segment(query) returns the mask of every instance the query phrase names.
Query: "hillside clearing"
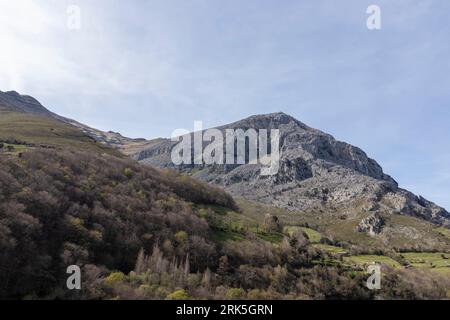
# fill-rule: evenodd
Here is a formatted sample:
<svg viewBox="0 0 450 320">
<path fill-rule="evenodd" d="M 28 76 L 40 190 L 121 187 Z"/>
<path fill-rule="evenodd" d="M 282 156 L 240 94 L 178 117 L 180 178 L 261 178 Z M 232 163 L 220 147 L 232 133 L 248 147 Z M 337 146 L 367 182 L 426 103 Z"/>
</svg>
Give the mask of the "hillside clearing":
<svg viewBox="0 0 450 320">
<path fill-rule="evenodd" d="M 401 267 L 400 263 L 389 257 L 380 255 L 357 255 L 359 256 L 354 256 L 344 257 L 344 262 L 350 265 L 361 267 L 363 267 L 367 265 L 376 263 L 379 264 L 386 265 L 395 268 L 399 268 Z"/>
</svg>

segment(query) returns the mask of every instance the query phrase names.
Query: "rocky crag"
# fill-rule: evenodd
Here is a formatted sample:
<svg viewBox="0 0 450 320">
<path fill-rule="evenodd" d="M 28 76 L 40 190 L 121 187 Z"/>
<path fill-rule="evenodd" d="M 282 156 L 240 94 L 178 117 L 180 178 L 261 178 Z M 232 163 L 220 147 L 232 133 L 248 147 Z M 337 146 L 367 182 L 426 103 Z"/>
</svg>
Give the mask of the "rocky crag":
<svg viewBox="0 0 450 320">
<path fill-rule="evenodd" d="M 347 215 L 357 214 L 355 210 L 365 211 L 370 215 L 375 213 L 408 215 L 418 217 L 437 224 L 448 225 L 450 220 L 450 214 L 444 209 L 425 199 L 399 187 L 396 181 L 384 172 L 379 164 L 359 148 L 337 140 L 322 131 L 312 128 L 284 113 L 275 113 L 253 116 L 237 122 L 217 128 L 222 131 L 226 129 L 279 129 L 281 159 L 278 173 L 271 176 L 260 175 L 261 168 L 259 164 L 225 165 L 187 165 L 175 166 L 171 160 L 171 151 L 176 143 L 168 139 L 161 139 L 149 143 L 147 147 L 132 156 L 139 161 L 163 168 L 172 167 L 212 184 L 221 186 L 233 195 L 291 210 L 300 211 L 312 208 L 322 208 L 322 210 L 339 210 Z M 364 227 L 360 230 L 375 233 L 380 231 L 378 227 L 372 228 Z"/>
</svg>

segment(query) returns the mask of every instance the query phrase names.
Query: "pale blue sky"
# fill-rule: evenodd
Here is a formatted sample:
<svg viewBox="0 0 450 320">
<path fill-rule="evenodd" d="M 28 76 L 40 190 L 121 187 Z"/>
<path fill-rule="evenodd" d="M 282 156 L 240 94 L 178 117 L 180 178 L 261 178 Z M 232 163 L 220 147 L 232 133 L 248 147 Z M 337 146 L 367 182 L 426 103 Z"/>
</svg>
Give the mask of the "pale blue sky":
<svg viewBox="0 0 450 320">
<path fill-rule="evenodd" d="M 312 126 L 332 134 L 338 139 L 361 147 L 404 187 L 450 209 L 450 17 L 450 2 L 446 0 L 374 0 L 308 1 L 242 0 L 80 1 L 76 0 L 62 1 L 0 0 L 0 36 L 2 43 L 0 54 L 0 91 L 15 90 L 34 96 L 53 111 L 101 129 L 118 131 L 128 136 L 151 138 L 170 135 L 175 128 L 192 128 L 194 120 L 203 120 L 208 127 L 231 122 L 252 114 L 283 111 Z M 366 29 L 366 9 L 371 3 L 381 6 L 382 28 L 379 32 Z M 66 9 L 70 3 L 81 7 L 81 31 L 68 30 Z"/>
</svg>

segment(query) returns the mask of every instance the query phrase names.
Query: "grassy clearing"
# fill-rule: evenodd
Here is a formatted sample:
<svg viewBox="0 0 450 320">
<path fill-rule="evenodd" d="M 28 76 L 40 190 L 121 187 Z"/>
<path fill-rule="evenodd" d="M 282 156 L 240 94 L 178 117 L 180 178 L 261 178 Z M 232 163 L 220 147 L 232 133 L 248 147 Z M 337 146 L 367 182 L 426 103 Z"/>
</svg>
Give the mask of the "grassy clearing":
<svg viewBox="0 0 450 320">
<path fill-rule="evenodd" d="M 438 228 L 436 228 L 435 231 L 436 231 L 450 240 L 450 229 L 442 227 Z"/>
<path fill-rule="evenodd" d="M 283 225 L 287 226 L 287 230 L 288 234 L 300 225 L 309 226 L 303 230 L 310 237 L 310 241 L 314 243 L 319 242 L 319 238 L 330 237 L 338 241 L 346 241 L 351 243 L 364 245 L 368 247 L 376 248 L 385 247 L 381 241 L 365 234 L 356 232 L 355 228 L 360 221 L 366 215 L 362 215 L 349 219 L 343 220 L 339 218 L 342 214 L 335 208 L 327 208 L 323 209 L 312 208 L 301 212 L 297 211 L 290 211 L 283 209 L 277 208 L 247 200 L 238 197 L 236 201 L 241 210 L 243 215 L 251 217 L 256 221 L 263 221 L 265 212 L 278 217 Z M 318 234 L 314 233 L 319 230 Z"/>
<path fill-rule="evenodd" d="M 301 228 L 306 234 L 307 235 L 310 242 L 315 243 L 319 243 L 322 238 L 322 235 L 318 232 L 312 229 L 304 227 L 301 227 Z"/>
<path fill-rule="evenodd" d="M 299 232 L 301 231 L 301 227 L 295 226 L 287 226 L 283 228 L 283 233 L 288 234 L 286 235 L 292 236 L 294 233 Z"/>
<path fill-rule="evenodd" d="M 324 244 L 318 243 L 316 244 L 314 244 L 313 247 L 326 251 L 333 254 L 339 254 L 341 255 L 349 253 L 344 249 L 340 247 Z"/>
<path fill-rule="evenodd" d="M 291 226 L 285 226 L 283 230 L 284 233 L 290 236 L 297 232 L 304 232 L 307 236 L 310 242 L 313 243 L 319 243 L 322 238 L 322 235 L 317 231 L 310 228 L 305 227 Z"/>
<path fill-rule="evenodd" d="M 4 154 L 17 155 L 25 151 L 29 148 L 25 145 L 16 144 L 2 143 L 0 141 L 0 144 L 3 144 L 3 148 L 0 149 L 0 154 Z"/>
<path fill-rule="evenodd" d="M 231 240 L 239 241 L 245 239 L 248 233 L 251 233 L 263 240 L 276 244 L 281 243 L 284 237 L 284 234 L 276 232 L 265 232 L 263 229 L 262 223 L 240 212 L 236 212 L 223 207 L 213 206 L 204 206 L 199 209 L 202 213 L 209 208 L 216 214 L 212 223 L 213 227 L 217 230 L 214 235 L 214 239 L 220 242 Z"/>
<path fill-rule="evenodd" d="M 348 242 L 354 244 L 360 245 L 369 248 L 378 248 L 383 247 L 383 243 L 377 238 L 368 236 L 366 233 L 361 233 L 356 231 L 356 228 L 360 221 L 368 215 L 360 214 L 352 218 L 342 220 L 334 217 L 329 217 L 326 222 L 326 223 L 322 228 L 324 229 L 324 233 L 330 237 L 334 238 L 335 240 Z"/>
<path fill-rule="evenodd" d="M 281 243 L 284 237 L 284 235 L 280 233 L 272 233 L 260 232 L 256 234 L 260 239 L 276 244 Z"/>
<path fill-rule="evenodd" d="M 449 276 L 450 278 L 450 267 L 443 267 L 441 268 L 434 268 L 429 270 L 435 272 L 436 272 L 446 276 Z M 449 296 L 450 298 L 450 295 Z"/>
<path fill-rule="evenodd" d="M 297 211 L 290 211 L 243 199 L 238 197 L 236 201 L 241 210 L 242 214 L 262 224 L 265 213 L 277 216 L 286 228 L 287 234 L 295 230 L 294 226 L 308 226 L 308 229 L 319 231 L 322 238 L 329 238 L 339 242 L 346 242 L 363 247 L 371 251 L 378 250 L 390 251 L 395 250 L 410 251 L 419 249 L 423 251 L 450 251 L 450 229 L 438 228 L 429 222 L 413 217 L 394 214 L 385 216 L 386 226 L 390 228 L 389 232 L 379 237 L 372 237 L 364 233 L 357 232 L 356 227 L 362 219 L 368 216 L 363 207 L 367 204 L 363 201 L 356 201 L 341 208 L 337 207 L 311 208 L 301 212 Z M 414 233 L 419 236 L 420 240 L 409 236 Z M 316 242 L 317 238 L 311 241 Z M 352 208 L 350 213 L 348 208 Z M 308 230 L 304 231 L 308 234 Z"/>
<path fill-rule="evenodd" d="M 224 242 L 229 240 L 236 241 L 241 241 L 245 239 L 245 235 L 244 235 L 240 233 L 228 230 L 216 230 L 212 235 L 212 239 L 217 242 Z"/>
<path fill-rule="evenodd" d="M 450 231 L 450 230 L 442 228 L 436 228 L 436 226 L 428 222 L 415 217 L 394 214 L 385 217 L 386 223 L 386 227 L 390 228 L 389 233 L 384 235 L 385 241 L 387 243 L 393 248 L 402 249 L 402 251 L 417 251 L 427 252 L 435 250 L 441 252 L 450 250 L 450 237 L 445 235 L 445 231 Z M 410 237 L 413 233 L 414 237 Z"/>
<path fill-rule="evenodd" d="M 366 265 L 376 263 L 386 265 L 395 268 L 399 268 L 402 266 L 398 262 L 391 258 L 386 256 L 374 255 L 357 255 L 359 256 L 354 256 L 344 257 L 344 262 L 347 264 L 354 266 L 362 267 Z"/>
<path fill-rule="evenodd" d="M 209 209 L 222 216 L 224 216 L 228 214 L 228 213 L 232 211 L 228 208 L 216 205 L 193 205 L 200 213 L 204 213 Z"/>
<path fill-rule="evenodd" d="M 435 253 L 424 253 L 411 252 L 407 253 L 403 253 L 401 254 L 405 259 L 408 263 L 415 267 L 420 268 L 446 268 L 450 270 L 450 254 L 446 253 L 439 252 Z"/>
<path fill-rule="evenodd" d="M 234 198 L 242 214 L 250 218 L 254 221 L 260 224 L 263 224 L 265 214 L 268 213 L 278 217 L 284 225 L 292 225 L 301 224 L 297 218 L 298 216 L 300 219 L 301 215 L 297 212 L 292 212 L 282 209 L 247 200 L 240 198 Z M 294 223 L 288 223 L 288 217 L 294 217 Z"/>
</svg>

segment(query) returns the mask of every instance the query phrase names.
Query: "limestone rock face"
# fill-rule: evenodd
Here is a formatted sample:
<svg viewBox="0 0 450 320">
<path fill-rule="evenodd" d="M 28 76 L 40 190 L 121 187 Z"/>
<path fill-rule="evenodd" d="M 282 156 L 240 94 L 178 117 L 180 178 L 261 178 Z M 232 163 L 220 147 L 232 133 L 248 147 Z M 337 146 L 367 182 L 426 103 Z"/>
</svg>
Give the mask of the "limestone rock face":
<svg viewBox="0 0 450 320">
<path fill-rule="evenodd" d="M 265 215 L 264 222 L 264 229 L 268 232 L 280 232 L 282 231 L 282 227 L 279 220 L 277 216 L 274 216 L 268 213 Z"/>
<path fill-rule="evenodd" d="M 358 232 L 363 232 L 367 233 L 372 236 L 375 236 L 381 233 L 382 229 L 384 225 L 384 221 L 382 217 L 377 213 L 374 213 L 369 216 L 361 221 L 356 228 Z"/>
<path fill-rule="evenodd" d="M 330 135 L 310 127 L 288 115 L 280 113 L 253 116 L 218 128 L 223 132 L 227 129 L 280 129 L 280 162 L 278 174 L 263 177 L 260 164 L 188 165 L 175 166 L 171 160 L 171 151 L 175 143 L 166 138 L 148 142 L 148 146 L 131 155 L 137 160 L 157 167 L 168 168 L 175 168 L 198 179 L 223 187 L 233 195 L 295 211 L 301 211 L 313 208 L 326 211 L 330 208 L 339 208 L 344 211 L 351 211 L 356 208 L 371 213 L 393 213 L 418 217 L 438 224 L 449 225 L 450 215 L 446 210 L 425 199 L 416 196 L 410 192 L 399 188 L 395 180 L 383 172 L 381 166 L 358 147 L 336 140 Z"/>
</svg>

